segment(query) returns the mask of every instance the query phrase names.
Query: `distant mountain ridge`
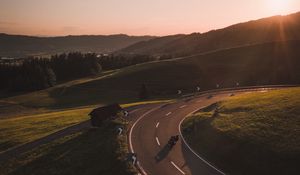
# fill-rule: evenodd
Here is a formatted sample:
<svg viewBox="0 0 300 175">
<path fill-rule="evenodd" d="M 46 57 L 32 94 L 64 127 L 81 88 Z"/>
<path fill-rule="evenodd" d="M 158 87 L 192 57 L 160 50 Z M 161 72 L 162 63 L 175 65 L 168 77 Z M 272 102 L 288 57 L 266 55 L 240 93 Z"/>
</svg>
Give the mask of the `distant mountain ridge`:
<svg viewBox="0 0 300 175">
<path fill-rule="evenodd" d="M 12 35 L 0 33 L 0 56 L 11 57 L 24 57 L 32 55 L 46 55 L 59 53 L 64 52 L 78 51 L 83 52 L 97 52 L 104 53 L 113 52 L 117 50 L 121 49 L 138 42 L 145 41 L 156 37 L 150 36 L 129 36 L 124 34 L 112 35 L 86 35 L 72 36 L 50 37 L 41 37 L 18 35 Z"/>
<path fill-rule="evenodd" d="M 52 37 L 39 37 L 15 35 L 0 34 L 0 56 L 17 57 L 23 57 L 33 55 L 47 55 L 65 52 L 69 52 L 73 51 L 107 53 L 109 52 L 131 54 L 169 55 L 173 55 L 175 57 L 189 55 L 211 51 L 263 43 L 296 40 L 300 40 L 300 12 L 284 16 L 276 16 L 254 20 L 229 26 L 225 28 L 211 31 L 204 33 L 194 33 L 187 35 L 182 34 L 159 37 L 149 36 L 130 36 L 122 34 L 116 35 L 88 35 L 74 36 Z"/>
<path fill-rule="evenodd" d="M 275 16 L 232 25 L 223 29 L 213 30 L 202 34 L 200 33 L 194 33 L 187 35 L 182 35 L 180 36 L 176 35 L 151 39 L 152 40 L 137 43 L 121 50 L 121 53 L 153 54 L 171 54 L 175 56 L 190 55 L 209 51 L 242 46 L 271 42 L 279 41 L 300 40 L 300 12 L 284 16 Z"/>
</svg>

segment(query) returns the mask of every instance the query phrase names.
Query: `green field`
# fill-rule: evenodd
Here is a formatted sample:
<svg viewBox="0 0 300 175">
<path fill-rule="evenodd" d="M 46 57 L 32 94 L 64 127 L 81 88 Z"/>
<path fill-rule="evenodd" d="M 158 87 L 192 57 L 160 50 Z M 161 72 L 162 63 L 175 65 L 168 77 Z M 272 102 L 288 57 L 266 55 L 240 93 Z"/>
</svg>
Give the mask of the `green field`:
<svg viewBox="0 0 300 175">
<path fill-rule="evenodd" d="M 119 119 L 120 120 L 105 123 L 103 126 L 97 129 L 84 129 L 76 133 L 62 137 L 44 144 L 20 155 L 9 158 L 8 161 L 0 162 L 0 175 L 37 174 L 92 174 L 121 174 L 134 174 L 132 167 L 125 162 L 127 152 L 127 140 L 125 135 L 121 136 L 117 136 L 116 131 L 116 127 L 122 125 L 126 129 L 128 123 Z M 95 107 L 91 106 L 77 109 L 67 109 L 53 112 L 45 111 L 40 114 L 29 115 L 14 117 L 0 119 L 0 152 L 4 152 L 15 147 L 35 140 L 49 135 L 55 132 L 76 124 L 80 123 L 89 119 L 88 113 Z M 143 101 L 120 105 L 124 108 L 138 105 L 168 102 L 171 100 L 158 100 L 156 101 Z"/>
<path fill-rule="evenodd" d="M 23 175 L 25 174 L 36 175 L 46 174 L 49 175 L 67 175 L 71 174 L 76 175 L 109 175 L 113 174 L 126 175 L 135 174 L 129 162 L 126 162 L 127 150 L 126 135 L 118 136 L 115 130 L 116 126 L 124 125 L 124 123 L 120 121 L 113 121 L 106 124 L 99 128 L 83 130 L 83 131 L 58 139 L 54 141 L 40 146 L 17 157 L 13 157 L 6 161 L 0 163 L 0 175 Z"/>
<path fill-rule="evenodd" d="M 123 61 L 111 64 L 111 60 L 134 57 L 135 58 L 125 62 L 132 65 L 136 58 L 133 53 L 146 53 L 157 61 L 128 66 L 120 69 L 105 71 L 97 75 L 66 82 L 59 82 L 53 87 L 37 91 L 25 92 L 14 92 L 3 88 L 0 93 L 0 155 L 0 175 L 132 175 L 138 173 L 127 160 L 128 152 L 127 134 L 131 121 L 126 121 L 121 117 L 112 121 L 105 121 L 101 127 L 96 128 L 85 125 L 72 134 L 57 132 L 89 120 L 88 114 L 96 107 L 108 104 L 117 103 L 124 107 L 153 103 L 172 102 L 181 97 L 176 91 L 182 90 L 183 95 L 196 92 L 196 88 L 200 87 L 202 91 L 216 89 L 217 84 L 222 88 L 236 87 L 238 82 L 240 87 L 262 85 L 293 85 L 300 84 L 300 43 L 299 26 L 300 12 L 289 16 L 280 16 L 243 23 L 201 34 L 196 32 L 189 35 L 174 35 L 163 37 L 154 37 L 150 36 L 132 37 L 124 35 L 104 36 L 73 36 L 55 38 L 60 40 L 49 45 L 39 41 L 32 51 L 39 55 L 50 54 L 59 48 L 56 52 L 78 49 L 84 52 L 107 50 L 117 43 L 116 48 L 125 48 L 119 51 L 109 54 L 107 62 L 102 64 L 103 68 L 123 66 Z M 237 95 L 207 107 L 187 118 L 183 124 L 183 134 L 192 148 L 227 174 L 234 175 L 300 175 L 300 87 L 286 89 Z M 5 88 L 20 89 L 13 86 L 23 79 L 19 74 L 28 71 L 28 67 L 33 67 L 39 75 L 33 77 L 46 80 L 53 76 L 49 68 L 55 69 L 58 81 L 64 78 L 55 68 L 56 63 L 51 64 L 44 60 L 42 65 L 31 63 L 20 68 L 7 66 L 12 61 L 19 65 L 23 62 L 7 59 L 1 59 L 5 70 L 12 70 L 11 76 L 16 77 L 10 81 L 5 81 Z M 18 55 L 24 55 L 24 48 L 18 45 L 28 41 L 27 48 L 28 55 L 35 41 L 46 39 L 23 36 L 11 36 L 0 33 L 0 38 L 25 40 L 21 42 L 6 42 L 4 57 L 11 48 L 14 53 L 18 49 Z M 142 85 L 146 85 L 148 98 L 141 100 L 139 96 Z M 102 37 L 116 37 L 120 42 L 112 43 L 107 40 L 103 43 L 98 41 Z M 125 128 L 123 135 L 117 135 L 116 128 L 121 126 Z M 52 50 L 48 53 L 40 50 L 42 45 Z M 87 72 L 66 68 L 66 73 L 70 71 Z M 133 41 L 121 43 L 124 37 Z M 62 42 L 69 37 L 74 42 Z M 75 46 L 65 48 L 61 47 L 70 44 Z M 127 54 L 116 57 L 110 57 L 122 53 Z M 96 62 L 84 61 L 90 65 Z M 20 146 L 25 149 L 13 149 Z M 10 45 L 17 46 L 13 50 Z M 68 59 L 61 62 L 69 63 Z M 126 48 L 131 43 L 137 43 Z M 27 77 L 25 82 L 31 82 Z M 104 54 L 99 59 L 105 58 Z"/>
<path fill-rule="evenodd" d="M 138 96 L 142 83 L 146 84 L 151 98 L 146 103 L 158 102 L 178 97 L 176 94 L 178 89 L 182 89 L 184 93 L 195 92 L 196 86 L 200 86 L 203 90 L 215 88 L 216 82 L 223 87 L 233 87 L 237 81 L 241 86 L 252 85 L 300 83 L 300 64 L 299 60 L 300 50 L 300 46 L 299 41 L 290 41 L 288 42 L 268 43 L 224 50 L 202 55 L 194 56 L 188 58 L 168 60 L 141 64 L 109 72 L 105 72 L 100 76 L 81 79 L 61 84 L 51 88 L 26 94 L 9 97 L 1 98 L 0 103 L 1 110 L 0 119 L 0 152 L 45 136 L 64 128 L 81 122 L 88 119 L 87 115 L 93 107 L 105 104 L 114 103 L 126 104 L 131 103 L 131 105 L 141 104 L 140 100 Z M 19 165 L 13 163 L 12 165 L 6 165 L 14 169 Z M 23 163 L 32 158 L 25 156 Z M 30 167 L 40 163 L 40 161 L 35 161 Z M 206 132 L 209 136 L 215 132 Z M 55 167 L 49 166 L 50 171 Z M 75 145 L 78 142 L 69 142 Z M 229 127 L 232 122 L 227 122 Z M 84 134 L 82 137 L 90 137 Z M 82 138 L 79 134 L 76 138 Z M 112 153 L 116 150 L 112 147 Z M 273 131 L 276 135 L 277 130 Z M 274 136 L 272 140 L 276 140 Z M 226 129 L 225 124 L 223 129 Z M 238 132 L 242 134 L 245 132 Z"/>
<path fill-rule="evenodd" d="M 0 152 L 8 149 L 37 139 L 48 135 L 62 129 L 89 119 L 88 114 L 93 108 L 82 108 L 84 109 L 64 110 L 66 111 L 43 113 L 45 114 L 38 114 L 30 116 L 4 119 L 0 119 Z"/>
<path fill-rule="evenodd" d="M 89 107 L 84 107 L 77 109 L 67 109 L 53 112 L 49 111 L 44 111 L 40 114 L 28 115 L 18 115 L 18 117 L 12 117 L 8 118 L 0 119 L 0 152 L 5 151 L 16 146 L 38 139 L 65 128 L 82 122 L 88 120 L 89 118 L 88 114 L 96 107 L 94 105 Z M 165 102 L 169 102 L 172 100 L 158 100 L 154 101 L 142 101 L 134 103 L 122 104 L 121 106 L 124 108 L 129 107 L 146 104 L 160 103 Z"/>
<path fill-rule="evenodd" d="M 230 174 L 285 174 L 294 175 L 299 174 L 300 170 L 299 166 L 300 158 L 300 88 L 290 88 L 290 89 L 253 93 L 235 96 L 227 100 L 213 105 L 206 108 L 186 119 L 183 124 L 184 135 L 192 147 L 198 152 L 221 169 Z"/>
<path fill-rule="evenodd" d="M 200 86 L 202 90 L 215 88 L 217 83 L 224 87 L 234 87 L 237 81 L 242 86 L 253 85 L 276 84 L 295 84 L 300 83 L 300 63 L 299 59 L 300 51 L 300 41 L 289 41 L 283 42 L 268 43 L 218 51 L 207 54 L 195 56 L 183 59 L 168 60 L 142 64 L 121 69 L 101 77 L 95 78 L 91 78 L 86 81 L 78 82 L 71 84 L 65 84 L 45 90 L 8 98 L 0 99 L 4 102 L 16 104 L 30 108 L 63 109 L 67 107 L 75 107 L 85 105 L 105 104 L 114 102 L 123 103 L 134 102 L 138 101 L 138 94 L 142 83 L 146 83 L 152 99 L 153 98 L 175 97 L 178 89 L 182 89 L 184 93 L 195 91 L 196 86 Z"/>
</svg>

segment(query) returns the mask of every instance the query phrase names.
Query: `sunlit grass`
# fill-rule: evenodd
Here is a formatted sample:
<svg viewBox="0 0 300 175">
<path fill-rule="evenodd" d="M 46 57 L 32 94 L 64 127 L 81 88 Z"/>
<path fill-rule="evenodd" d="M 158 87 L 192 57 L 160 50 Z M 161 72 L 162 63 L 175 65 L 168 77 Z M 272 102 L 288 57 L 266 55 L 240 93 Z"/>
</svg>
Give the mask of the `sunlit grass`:
<svg viewBox="0 0 300 175">
<path fill-rule="evenodd" d="M 165 99 L 161 100 L 155 100 L 145 101 L 130 103 L 126 104 L 122 104 L 121 107 L 125 108 L 135 106 L 149 104 L 164 103 L 169 103 L 173 101 L 176 101 L 174 100 L 170 100 Z"/>
<path fill-rule="evenodd" d="M 82 109 L 79 109 L 62 111 L 58 112 L 50 112 L 43 114 L 38 114 L 30 116 L 16 118 L 0 119 L 0 151 L 3 151 L 7 149 L 24 143 L 29 142 L 42 137 L 48 135 L 64 128 L 81 122 L 88 119 L 88 114 L 92 108 L 86 108 Z"/>
<path fill-rule="evenodd" d="M 89 119 L 88 113 L 96 107 L 94 106 L 77 109 L 69 109 L 53 112 L 46 111 L 45 113 L 25 116 L 21 116 L 14 118 L 0 119 L 0 152 L 8 149 L 37 139 L 43 137 L 72 125 L 77 124 L 84 121 Z M 153 101 L 145 101 L 133 103 L 124 104 L 120 105 L 124 108 L 140 105 L 147 104 L 161 103 L 165 102 L 169 102 L 172 100 L 157 100 Z"/>
<path fill-rule="evenodd" d="M 65 175 L 71 174 L 78 175 L 84 174 L 95 175 L 99 174 L 104 175 L 116 174 L 125 175 L 135 174 L 131 166 L 125 161 L 127 150 L 126 135 L 118 136 L 114 128 L 123 124 L 126 129 L 126 124 L 120 121 L 107 122 L 101 128 L 87 129 L 61 138 L 46 144 L 40 146 L 22 154 L 17 157 L 12 157 L 6 161 L 0 164 L 1 175 L 21 175 L 25 174 L 38 175 L 43 174 L 52 175 L 56 174 Z"/>
<path fill-rule="evenodd" d="M 231 174 L 249 174 L 257 172 L 273 172 L 270 174 L 292 174 L 298 170 L 296 165 L 299 160 L 300 148 L 300 88 L 290 88 L 288 89 L 278 90 L 266 92 L 258 92 L 234 96 L 225 101 L 218 103 L 207 112 L 201 111 L 186 119 L 183 125 L 185 136 L 194 149 L 204 155 Z M 245 167 L 250 167 L 251 171 L 245 171 Z"/>
<path fill-rule="evenodd" d="M 264 93 L 255 93 L 234 97 L 230 100 L 221 103 L 219 111 L 220 117 L 216 118 L 212 123 L 212 126 L 221 131 L 226 132 L 234 137 L 245 138 L 251 139 L 252 142 L 258 143 L 264 145 L 277 152 L 300 152 L 300 129 L 300 88 L 272 91 Z"/>
</svg>

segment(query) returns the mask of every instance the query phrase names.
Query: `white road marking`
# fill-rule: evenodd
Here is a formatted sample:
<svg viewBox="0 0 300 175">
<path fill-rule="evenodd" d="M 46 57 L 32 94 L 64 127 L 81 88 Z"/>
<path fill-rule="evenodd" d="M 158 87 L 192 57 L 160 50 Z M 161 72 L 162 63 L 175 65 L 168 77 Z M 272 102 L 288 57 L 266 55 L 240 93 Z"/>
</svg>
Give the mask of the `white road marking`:
<svg viewBox="0 0 300 175">
<path fill-rule="evenodd" d="M 165 115 L 168 116 L 173 112 L 169 112 Z"/>
<path fill-rule="evenodd" d="M 139 119 L 135 121 L 135 122 L 130 129 L 129 134 L 129 146 L 131 153 L 134 153 L 134 151 L 132 143 L 132 133 L 133 129 L 140 120 L 150 113 L 160 108 L 162 106 L 158 106 L 160 107 L 154 108 L 152 109 L 143 114 Z M 145 175 L 147 175 L 147 174 L 140 164 L 141 163 L 137 162 L 137 165 L 141 172 Z"/>
<path fill-rule="evenodd" d="M 215 170 L 219 172 L 220 174 L 225 175 L 225 173 L 221 171 L 210 163 L 210 162 L 207 161 L 196 153 L 188 144 L 184 138 L 181 131 L 181 125 L 185 118 L 186 118 L 194 113 L 200 109 L 205 108 L 203 107 L 207 107 L 208 106 L 203 106 L 199 108 L 198 109 L 193 111 L 184 117 L 179 124 L 178 128 L 179 130 L 180 135 L 182 139 L 182 140 L 184 143 L 194 155 L 195 155 L 201 160 L 209 166 L 213 168 Z"/>
<path fill-rule="evenodd" d="M 134 150 L 132 144 L 132 133 L 133 129 L 138 122 L 147 115 L 152 112 L 162 107 L 162 105 L 158 107 L 150 110 L 145 113 L 137 120 L 135 122 L 132 126 L 129 133 L 129 147 L 131 152 L 134 153 Z M 183 118 L 178 127 L 181 137 L 184 143 L 190 150 L 191 151 L 200 159 L 210 166 L 214 169 L 221 173 L 221 174 L 225 175 L 226 174 L 222 172 L 205 160 L 192 150 L 183 137 L 181 131 L 181 123 L 182 123 L 184 119 Z M 139 162 L 140 161 L 137 161 L 137 165 L 142 174 L 147 175 L 147 174 Z M 182 173 L 182 171 L 184 175 L 185 173 L 183 171 L 178 168 L 174 162 L 171 162 L 172 165 Z M 204 93 L 204 94 L 200 96 L 204 96 L 208 94 L 205 94 L 211 91 L 209 91 L 205 92 Z M 242 92 L 247 91 L 245 90 L 239 90 Z M 196 102 L 200 102 L 203 100 L 199 100 Z M 194 111 L 191 113 L 198 111 L 198 109 Z M 184 117 L 186 118 L 188 115 Z M 131 114 L 133 112 L 132 110 Z M 138 108 L 137 110 L 139 110 Z"/>
<path fill-rule="evenodd" d="M 180 106 L 180 108 L 183 108 L 187 106 L 188 105 L 182 105 L 184 106 Z"/>
<path fill-rule="evenodd" d="M 160 143 L 158 137 L 156 137 L 156 141 L 159 146 L 160 146 Z"/>
<path fill-rule="evenodd" d="M 140 170 L 144 175 L 148 175 L 147 174 L 143 168 L 140 164 L 138 160 L 137 162 L 137 166 L 141 169 Z M 140 174 L 140 173 L 139 172 L 139 174 Z"/>
<path fill-rule="evenodd" d="M 157 129 L 160 123 L 158 122 L 157 122 L 156 127 Z"/>
<path fill-rule="evenodd" d="M 179 172 L 180 172 L 185 175 L 185 172 L 178 167 L 172 160 L 171 163 Z"/>
</svg>

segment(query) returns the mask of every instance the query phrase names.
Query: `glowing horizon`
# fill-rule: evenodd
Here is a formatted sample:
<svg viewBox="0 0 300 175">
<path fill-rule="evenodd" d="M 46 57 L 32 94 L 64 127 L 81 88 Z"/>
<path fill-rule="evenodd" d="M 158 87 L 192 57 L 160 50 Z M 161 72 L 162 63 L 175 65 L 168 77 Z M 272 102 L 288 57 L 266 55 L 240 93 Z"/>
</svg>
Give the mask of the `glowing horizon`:
<svg viewBox="0 0 300 175">
<path fill-rule="evenodd" d="M 215 29 L 221 28 L 238 23 L 276 15 L 285 15 L 300 11 L 300 0 L 255 0 L 251 1 L 229 0 L 225 2 L 218 0 L 190 0 L 187 2 L 180 0 L 132 0 L 128 1 L 114 0 L 88 0 L 84 1 L 80 0 L 54 0 L 50 1 L 40 0 L 0 0 L 0 33 L 48 36 L 77 35 L 103 35 L 124 33 L 130 35 L 154 35 L 158 36 L 176 34 L 187 34 L 195 32 L 204 32 Z"/>
</svg>

